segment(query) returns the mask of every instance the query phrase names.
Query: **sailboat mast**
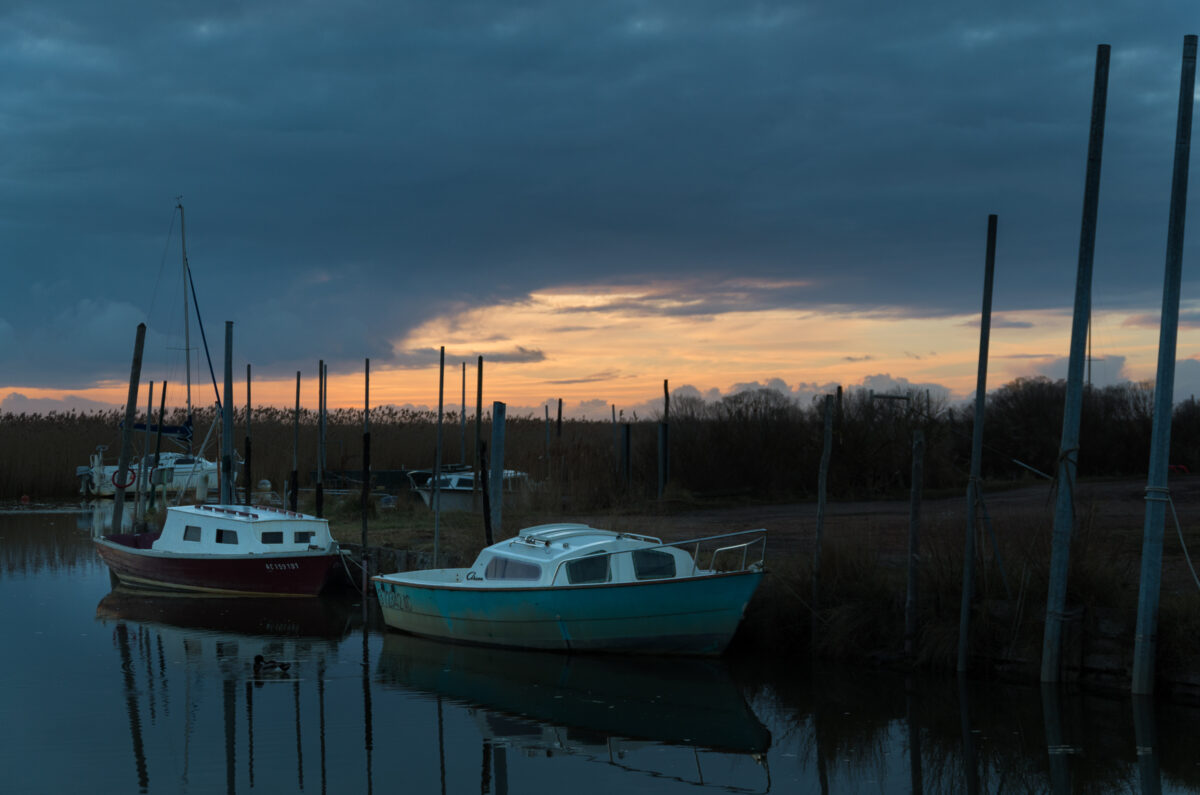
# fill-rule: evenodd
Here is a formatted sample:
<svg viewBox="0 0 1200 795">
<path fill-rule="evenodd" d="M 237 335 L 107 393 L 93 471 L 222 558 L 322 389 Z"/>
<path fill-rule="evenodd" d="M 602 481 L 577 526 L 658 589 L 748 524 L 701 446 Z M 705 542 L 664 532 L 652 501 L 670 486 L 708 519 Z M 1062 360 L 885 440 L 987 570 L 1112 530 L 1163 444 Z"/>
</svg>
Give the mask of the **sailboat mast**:
<svg viewBox="0 0 1200 795">
<path fill-rule="evenodd" d="M 184 209 L 180 201 L 177 205 L 180 213 L 183 283 L 183 296 L 185 348 L 186 400 L 186 421 L 190 422 L 192 416 L 190 362 L 190 327 L 188 301 L 189 278 L 186 248 L 186 235 Z M 187 451 L 190 455 L 192 451 L 191 438 L 189 434 Z"/>
</svg>

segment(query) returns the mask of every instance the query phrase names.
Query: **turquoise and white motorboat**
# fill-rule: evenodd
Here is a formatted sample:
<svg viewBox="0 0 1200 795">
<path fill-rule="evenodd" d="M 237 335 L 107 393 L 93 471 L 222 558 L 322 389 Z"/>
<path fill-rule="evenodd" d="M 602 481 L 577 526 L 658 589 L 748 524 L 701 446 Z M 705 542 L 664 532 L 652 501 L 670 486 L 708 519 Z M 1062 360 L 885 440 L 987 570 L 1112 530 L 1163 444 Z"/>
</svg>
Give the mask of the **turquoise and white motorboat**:
<svg viewBox="0 0 1200 795">
<path fill-rule="evenodd" d="M 484 548 L 470 568 L 431 569 L 375 576 L 373 580 L 387 626 L 416 635 L 469 643 L 572 652 L 626 652 L 718 655 L 725 650 L 740 623 L 747 604 L 764 575 L 766 531 L 759 529 L 664 544 L 660 539 L 640 534 L 602 530 L 582 524 L 560 523 L 522 529 L 517 536 Z"/>
</svg>

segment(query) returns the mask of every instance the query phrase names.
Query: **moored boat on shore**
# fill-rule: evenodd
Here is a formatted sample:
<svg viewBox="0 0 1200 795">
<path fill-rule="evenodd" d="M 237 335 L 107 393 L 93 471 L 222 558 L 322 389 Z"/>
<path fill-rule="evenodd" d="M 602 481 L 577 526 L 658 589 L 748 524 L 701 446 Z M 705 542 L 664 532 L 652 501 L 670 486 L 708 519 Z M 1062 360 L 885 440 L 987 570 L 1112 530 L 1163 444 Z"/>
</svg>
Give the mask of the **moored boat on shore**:
<svg viewBox="0 0 1200 795">
<path fill-rule="evenodd" d="M 170 507 L 161 533 L 107 535 L 95 540 L 97 551 L 118 580 L 133 587 L 199 592 L 288 596 L 315 596 L 325 588 L 342 554 L 324 519 L 277 508 L 261 506 L 198 505 Z"/>
<path fill-rule="evenodd" d="M 658 538 L 564 523 L 525 528 L 515 537 L 484 548 L 471 567 L 404 572 L 373 577 L 386 625 L 412 634 L 469 643 L 564 651 L 663 653 L 715 655 L 724 651 L 741 621 L 746 605 L 764 575 L 766 530 L 754 530 L 665 544 Z"/>
</svg>

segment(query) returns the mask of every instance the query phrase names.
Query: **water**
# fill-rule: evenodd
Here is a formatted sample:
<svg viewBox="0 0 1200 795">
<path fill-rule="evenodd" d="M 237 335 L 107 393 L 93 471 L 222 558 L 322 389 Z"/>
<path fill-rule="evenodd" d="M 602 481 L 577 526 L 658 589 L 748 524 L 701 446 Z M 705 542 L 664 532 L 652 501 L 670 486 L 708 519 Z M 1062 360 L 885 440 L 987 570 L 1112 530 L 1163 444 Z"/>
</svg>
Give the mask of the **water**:
<svg viewBox="0 0 1200 795">
<path fill-rule="evenodd" d="M 940 679 L 912 681 L 878 672 L 789 668 L 761 660 L 606 659 L 456 647 L 389 633 L 355 600 L 277 600 L 152 596 L 115 589 L 90 543 L 95 513 L 0 513 L 0 585 L 6 650 L 0 659 L 0 792 L 287 793 L 517 793 L 565 790 L 577 795 L 590 793 L 807 792 L 1200 792 L 1200 710 L 1158 702 L 1135 716 L 1131 699 L 1065 695 L 1028 688 Z M 288 672 L 253 673 L 254 655 L 291 663 Z"/>
</svg>

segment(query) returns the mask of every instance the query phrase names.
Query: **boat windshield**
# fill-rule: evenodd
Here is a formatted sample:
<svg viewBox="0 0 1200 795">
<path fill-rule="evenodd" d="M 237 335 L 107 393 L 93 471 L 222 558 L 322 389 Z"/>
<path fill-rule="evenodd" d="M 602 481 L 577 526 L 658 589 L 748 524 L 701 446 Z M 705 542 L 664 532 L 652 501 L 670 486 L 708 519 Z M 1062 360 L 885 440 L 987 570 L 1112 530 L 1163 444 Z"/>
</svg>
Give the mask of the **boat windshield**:
<svg viewBox="0 0 1200 795">
<path fill-rule="evenodd" d="M 494 556 L 489 562 L 485 571 L 485 578 L 493 580 L 537 580 L 541 578 L 542 573 L 540 565 L 502 556 Z"/>
</svg>

